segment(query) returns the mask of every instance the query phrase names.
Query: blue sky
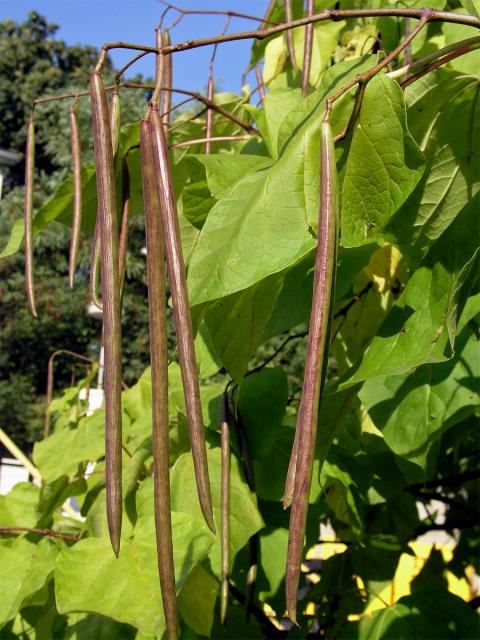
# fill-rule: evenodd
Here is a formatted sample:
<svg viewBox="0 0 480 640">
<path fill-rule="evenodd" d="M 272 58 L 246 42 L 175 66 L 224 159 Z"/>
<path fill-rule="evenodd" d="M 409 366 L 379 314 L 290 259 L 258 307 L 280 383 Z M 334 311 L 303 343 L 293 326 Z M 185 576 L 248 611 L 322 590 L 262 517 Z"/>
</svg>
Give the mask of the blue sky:
<svg viewBox="0 0 480 640">
<path fill-rule="evenodd" d="M 149 44 L 154 44 L 154 30 L 163 7 L 158 0 L 0 0 L 0 20 L 10 18 L 16 21 L 23 21 L 32 9 L 59 25 L 58 36 L 70 44 L 88 44 L 100 47 L 102 43 L 119 40 Z M 241 41 L 222 45 L 222 55 L 216 55 L 215 76 L 223 90 L 239 91 L 240 85 L 240 75 L 249 62 L 250 41 Z M 174 69 L 174 86 L 197 90 L 205 88 L 211 51 L 210 47 L 175 54 Z M 196 15 L 185 18 L 174 31 L 172 39 L 176 42 L 218 34 L 224 28 L 225 16 L 200 16 Z M 269 0 L 178 0 L 173 2 L 185 8 L 206 9 L 230 9 L 262 17 Z M 147 56 L 132 67 L 145 75 L 153 75 L 153 56 Z M 256 23 L 239 19 L 232 19 L 229 31 L 240 31 L 254 29 Z M 131 52 L 112 52 L 113 63 L 118 67 L 126 61 Z"/>
</svg>

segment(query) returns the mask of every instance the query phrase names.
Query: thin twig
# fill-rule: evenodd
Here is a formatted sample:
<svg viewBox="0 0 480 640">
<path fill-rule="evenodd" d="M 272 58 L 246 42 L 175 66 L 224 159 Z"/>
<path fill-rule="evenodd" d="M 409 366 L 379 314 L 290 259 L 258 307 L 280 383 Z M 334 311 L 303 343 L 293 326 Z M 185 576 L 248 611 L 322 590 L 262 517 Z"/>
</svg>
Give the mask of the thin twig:
<svg viewBox="0 0 480 640">
<path fill-rule="evenodd" d="M 226 110 L 222 107 L 204 96 L 198 92 L 182 89 L 170 87 L 163 87 L 163 90 L 184 95 L 190 96 L 194 99 L 201 102 L 211 109 L 221 114 L 251 134 L 260 136 L 260 132 L 253 126 L 243 121 L 232 113 Z M 121 86 L 134 89 L 154 89 L 156 85 L 125 82 Z"/>
<path fill-rule="evenodd" d="M 97 364 L 93 359 L 73 351 L 65 349 L 61 349 L 54 352 L 50 357 L 48 361 L 47 374 L 46 404 L 45 409 L 44 432 L 44 439 L 49 435 L 50 421 L 49 407 L 52 401 L 54 381 L 54 360 L 60 355 L 66 355 L 89 363 L 90 365 Z"/>
<path fill-rule="evenodd" d="M 230 10 L 220 10 L 198 9 L 186 9 L 173 4 L 164 0 L 159 1 L 168 8 L 176 11 L 180 13 L 180 15 L 173 23 L 169 25 L 170 29 L 174 28 L 184 16 L 191 15 L 223 15 L 229 18 L 238 18 L 260 22 L 262 24 L 268 23 L 274 25 L 279 24 L 265 18 Z"/>
<path fill-rule="evenodd" d="M 13 533 L 21 533 L 25 532 L 64 540 L 69 541 L 75 542 L 79 541 L 81 536 L 76 536 L 62 533 L 51 530 L 45 529 L 26 527 L 0 527 L 0 535 L 7 535 Z"/>
</svg>

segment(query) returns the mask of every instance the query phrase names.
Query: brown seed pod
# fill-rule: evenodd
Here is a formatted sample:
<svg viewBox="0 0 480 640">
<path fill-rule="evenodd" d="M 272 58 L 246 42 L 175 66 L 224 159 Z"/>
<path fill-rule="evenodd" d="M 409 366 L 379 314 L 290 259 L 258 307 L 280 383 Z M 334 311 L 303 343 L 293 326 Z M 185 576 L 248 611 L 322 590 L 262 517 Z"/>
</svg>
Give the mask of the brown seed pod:
<svg viewBox="0 0 480 640">
<path fill-rule="evenodd" d="M 328 341 L 334 292 L 335 269 L 338 227 L 337 214 L 337 180 L 334 141 L 329 122 L 322 122 L 321 129 L 320 160 L 320 201 L 317 250 L 312 304 L 301 405 L 297 423 L 297 454 L 294 487 L 289 532 L 286 572 L 286 599 L 288 615 L 292 621 L 296 623 L 296 606 L 310 489 L 311 483 L 320 400 L 325 373 L 325 367 L 328 354 Z"/>
<path fill-rule="evenodd" d="M 100 270 L 100 217 L 97 210 L 96 222 L 92 244 L 92 249 L 90 263 L 90 287 L 89 289 L 90 299 L 97 308 L 102 309 L 103 307 L 99 292 Z M 112 95 L 109 112 L 112 143 L 112 152 L 114 156 L 119 146 L 118 145 L 120 133 L 121 117 L 119 94 L 116 90 Z M 121 269 L 120 270 L 120 282 L 122 282 Z M 121 231 L 120 246 L 120 254 L 122 236 Z M 122 232 L 123 230 L 123 221 L 122 223 Z M 120 264 L 122 256 L 120 255 Z"/>
<path fill-rule="evenodd" d="M 168 638 L 172 640 L 177 638 L 177 609 L 170 506 L 169 451 L 168 380 L 168 364 L 164 254 L 159 199 L 150 121 L 148 117 L 141 122 L 140 135 L 141 161 L 145 211 L 150 344 L 152 391 L 152 435 L 155 524 L 159 576 Z"/>
<path fill-rule="evenodd" d="M 101 254 L 101 272 L 103 303 L 104 381 L 105 399 L 105 446 L 106 468 L 107 516 L 112 545 L 115 555 L 119 553 L 122 516 L 122 426 L 121 401 L 121 326 L 117 220 L 115 184 L 113 166 L 113 159 L 108 104 L 103 79 L 100 73 L 95 71 L 91 76 L 90 84 L 96 172 Z"/>
<path fill-rule="evenodd" d="M 71 142 L 72 160 L 73 190 L 73 209 L 72 228 L 69 259 L 69 286 L 73 289 L 76 268 L 80 237 L 82 216 L 82 193 L 81 170 L 81 154 L 79 134 L 75 102 L 70 109 Z"/>
<path fill-rule="evenodd" d="M 110 124 L 112 144 L 112 150 L 114 156 L 117 151 L 119 142 L 121 122 L 121 116 L 120 99 L 118 91 L 114 91 L 111 96 L 110 109 Z"/>
<path fill-rule="evenodd" d="M 221 442 L 221 603 L 220 607 L 221 611 L 221 625 L 225 624 L 228 607 L 230 556 L 230 478 L 231 470 L 230 447 L 228 396 L 225 392 L 221 399 L 221 430 L 220 434 Z"/>
<path fill-rule="evenodd" d="M 90 299 L 97 308 L 102 309 L 103 305 L 99 293 L 100 269 L 100 219 L 98 209 L 94 233 L 92 243 L 92 248 L 90 262 L 90 270 L 89 293 Z"/>
<path fill-rule="evenodd" d="M 306 25 L 305 29 L 304 52 L 302 79 L 302 94 L 305 98 L 308 90 L 311 65 L 313 38 L 313 23 L 311 23 Z M 306 15 L 310 18 L 314 13 L 314 0 L 307 0 Z"/>
<path fill-rule="evenodd" d="M 207 109 L 206 113 L 205 128 L 205 137 L 207 140 L 205 143 L 205 153 L 210 155 L 211 151 L 211 143 L 210 138 L 212 137 L 213 125 L 213 112 L 211 109 Z M 207 96 L 208 100 L 213 101 L 214 93 L 214 86 L 212 70 L 211 71 L 208 78 L 207 91 Z"/>
<path fill-rule="evenodd" d="M 206 450 L 197 366 L 194 347 L 194 342 L 186 281 L 185 265 L 183 261 L 179 227 L 168 154 L 168 147 L 162 123 L 157 109 L 152 109 L 151 118 L 155 163 L 158 179 L 159 195 L 168 274 L 172 296 L 179 357 L 193 459 L 200 505 L 206 521 L 211 530 L 215 532 Z"/>
<path fill-rule="evenodd" d="M 126 163 L 123 163 L 123 170 L 122 193 L 122 200 L 123 204 L 122 211 L 122 216 L 119 240 L 119 278 L 121 294 L 122 296 L 126 269 L 126 262 L 128 242 L 128 231 L 130 207 L 130 185 L 128 169 Z"/>
<path fill-rule="evenodd" d="M 25 161 L 25 185 L 24 208 L 25 249 L 25 283 L 27 296 L 30 309 L 33 316 L 37 317 L 33 271 L 33 232 L 32 228 L 33 218 L 33 188 L 35 157 L 35 131 L 33 117 L 33 113 L 27 125 L 27 139 Z"/>
</svg>

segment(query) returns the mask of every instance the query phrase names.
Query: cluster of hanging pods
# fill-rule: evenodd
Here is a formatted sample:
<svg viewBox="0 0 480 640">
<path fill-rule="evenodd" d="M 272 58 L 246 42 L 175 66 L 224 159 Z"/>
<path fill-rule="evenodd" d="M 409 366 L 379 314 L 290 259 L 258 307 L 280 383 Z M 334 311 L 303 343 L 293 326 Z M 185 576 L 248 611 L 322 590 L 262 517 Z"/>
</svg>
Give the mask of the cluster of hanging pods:
<svg viewBox="0 0 480 640">
<path fill-rule="evenodd" d="M 171 290 L 178 351 L 199 502 L 208 527 L 215 533 L 199 382 L 181 242 L 165 127 L 155 94 L 140 124 L 140 148 L 145 218 L 152 391 L 152 424 L 154 499 L 158 567 L 168 638 L 178 638 L 178 628 L 170 501 L 169 465 L 168 370 L 166 304 L 166 278 Z M 121 296 L 124 272 L 128 218 L 128 193 L 124 193 L 120 232 L 118 222 L 114 166 L 120 131 L 120 105 L 118 91 L 114 92 L 109 105 L 101 71 L 95 70 L 91 75 L 90 88 L 97 189 L 97 217 L 92 249 L 90 292 L 93 302 L 103 310 L 106 490 L 108 526 L 113 550 L 118 557 L 120 550 L 122 519 Z M 291 507 L 286 573 L 286 600 L 288 613 L 292 621 L 296 621 L 296 605 L 313 463 L 318 414 L 328 351 L 338 231 L 335 152 L 330 124 L 325 120 L 321 125 L 320 191 L 321 195 L 318 228 L 318 245 L 304 382 L 293 449 L 285 487 L 284 508 Z M 229 546 L 229 481 L 230 465 L 228 396 L 223 394 L 221 414 L 222 479 L 221 486 L 222 583 L 221 588 L 221 618 L 225 619 L 228 598 Z M 80 235 L 82 210 L 81 157 L 75 101 L 70 112 L 73 184 L 73 214 L 69 266 L 69 284 L 73 287 Z M 25 184 L 25 260 L 27 296 L 33 314 L 37 316 L 33 282 L 33 245 L 32 238 L 34 147 L 33 115 L 28 124 Z M 166 87 L 171 83 L 171 56 L 160 57 L 157 73 Z M 212 119 L 207 117 L 207 140 L 211 137 Z M 213 86 L 209 84 L 209 99 L 213 100 Z M 101 280 L 101 301 L 97 290 Z"/>
</svg>

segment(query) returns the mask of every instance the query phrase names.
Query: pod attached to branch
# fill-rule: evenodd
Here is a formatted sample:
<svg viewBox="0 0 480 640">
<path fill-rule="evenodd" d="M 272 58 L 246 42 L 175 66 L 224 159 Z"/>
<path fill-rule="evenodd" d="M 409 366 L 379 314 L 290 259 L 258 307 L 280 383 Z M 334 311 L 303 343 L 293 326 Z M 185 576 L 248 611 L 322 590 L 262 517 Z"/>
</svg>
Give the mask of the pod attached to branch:
<svg viewBox="0 0 480 640">
<path fill-rule="evenodd" d="M 211 140 L 213 128 L 213 112 L 211 109 L 207 109 L 205 119 L 205 136 L 206 140 L 205 145 L 205 153 L 210 155 L 211 151 Z M 211 68 L 208 80 L 207 87 L 207 96 L 208 100 L 213 101 L 214 93 L 214 84 L 213 77 L 212 68 Z"/>
<path fill-rule="evenodd" d="M 338 230 L 337 209 L 337 179 L 334 142 L 330 124 L 322 121 L 321 128 L 320 161 L 320 203 L 318 229 L 318 240 L 313 288 L 312 308 L 307 346 L 304 379 L 301 403 L 297 423 L 296 439 L 297 439 L 295 476 L 289 531 L 286 573 L 286 600 L 288 615 L 292 621 L 296 623 L 296 604 L 301 565 L 316 438 L 319 407 L 328 356 L 329 338 L 334 290 Z"/>
<path fill-rule="evenodd" d="M 73 209 L 72 228 L 69 259 L 69 285 L 72 289 L 74 284 L 81 230 L 82 214 L 82 194 L 81 171 L 81 154 L 79 133 L 77 116 L 75 102 L 70 110 L 71 145 L 72 159 L 73 191 Z"/>
<path fill-rule="evenodd" d="M 220 606 L 221 614 L 221 625 L 225 624 L 228 607 L 230 552 L 230 478 L 231 470 L 230 447 L 229 417 L 228 396 L 226 392 L 222 395 L 221 402 L 221 430 L 220 434 L 221 442 L 221 602 Z"/>
<path fill-rule="evenodd" d="M 103 313 L 104 375 L 105 405 L 105 437 L 107 516 L 112 548 L 117 556 L 119 552 L 122 517 L 122 425 L 121 402 L 121 323 L 118 248 L 118 232 L 112 146 L 108 104 L 102 76 L 99 72 L 93 71 L 90 83 L 96 174 L 100 245 Z"/>
<path fill-rule="evenodd" d="M 193 333 L 186 281 L 185 265 L 183 261 L 179 227 L 168 154 L 168 146 L 158 109 L 154 108 L 151 111 L 151 120 L 156 171 L 158 179 L 160 205 L 165 246 L 167 267 L 172 299 L 180 367 L 182 378 L 197 487 L 201 508 L 206 521 L 211 530 L 215 532 L 206 450 L 205 438 L 200 398 L 198 371 L 195 354 Z"/>
<path fill-rule="evenodd" d="M 173 78 L 173 55 L 163 56 L 162 75 L 162 86 L 171 90 Z M 163 114 L 162 119 L 164 125 L 168 128 L 171 117 L 172 91 L 162 91 L 161 100 L 161 113 Z M 171 42 L 169 30 L 165 29 L 162 35 L 162 47 L 170 46 Z"/>
<path fill-rule="evenodd" d="M 33 112 L 27 126 L 27 137 L 25 161 L 25 184 L 24 207 L 25 258 L 25 284 L 29 307 L 33 316 L 37 317 L 33 271 L 33 187 L 35 160 L 35 133 Z"/>
<path fill-rule="evenodd" d="M 178 637 L 177 626 L 177 611 L 170 502 L 169 457 L 168 375 L 168 365 L 165 272 L 163 242 L 159 197 L 153 147 L 151 126 L 148 115 L 141 123 L 140 132 L 141 163 L 145 209 L 149 319 L 152 395 L 152 435 L 154 495 L 154 508 L 158 565 L 163 606 L 168 636 L 169 640 L 174 640 Z"/>
</svg>

